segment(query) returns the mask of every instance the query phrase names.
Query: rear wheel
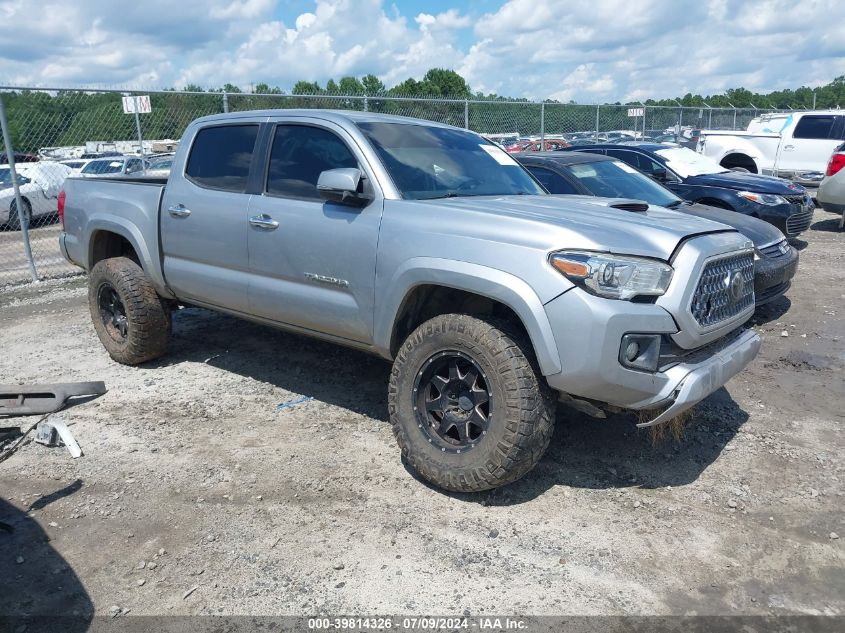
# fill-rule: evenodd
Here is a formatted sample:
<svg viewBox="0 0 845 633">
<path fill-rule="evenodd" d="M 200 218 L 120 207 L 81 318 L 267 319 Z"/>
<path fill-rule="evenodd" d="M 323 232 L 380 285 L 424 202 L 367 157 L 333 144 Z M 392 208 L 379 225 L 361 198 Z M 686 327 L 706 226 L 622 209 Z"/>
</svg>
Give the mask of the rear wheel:
<svg viewBox="0 0 845 633">
<path fill-rule="evenodd" d="M 389 386 L 389 406 L 391 425 L 404 457 L 423 478 L 445 490 L 466 492 L 491 489 L 517 480 L 533 468 L 545 452 L 552 434 L 556 402 L 552 392 L 538 371 L 530 345 L 521 333 L 504 322 L 488 321 L 465 315 L 450 314 L 436 317 L 420 325 L 402 345 L 395 360 Z"/>
<path fill-rule="evenodd" d="M 89 306 L 94 327 L 101 342 L 114 360 L 123 364 L 134 365 L 157 358 L 166 352 L 171 325 L 171 314 L 167 303 L 156 292 L 150 280 L 138 264 L 126 257 L 104 259 L 95 265 L 89 276 Z"/>
<path fill-rule="evenodd" d="M 13 200 L 11 204 L 8 222 L 9 227 L 14 230 L 22 230 L 21 217 L 17 208 L 17 201 Z M 28 199 L 24 198 L 22 200 L 23 216 L 26 218 L 28 227 L 32 229 L 32 211 L 31 204 Z"/>
</svg>

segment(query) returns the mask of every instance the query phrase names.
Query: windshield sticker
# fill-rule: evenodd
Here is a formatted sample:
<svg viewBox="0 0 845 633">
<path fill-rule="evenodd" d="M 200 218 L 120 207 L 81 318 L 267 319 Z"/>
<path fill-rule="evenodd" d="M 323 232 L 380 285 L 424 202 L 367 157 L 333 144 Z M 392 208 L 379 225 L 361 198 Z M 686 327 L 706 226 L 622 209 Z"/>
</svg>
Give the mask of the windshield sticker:
<svg viewBox="0 0 845 633">
<path fill-rule="evenodd" d="M 513 158 L 503 150 L 495 145 L 485 144 L 479 144 L 479 147 L 483 150 L 501 165 L 508 166 L 513 166 L 517 164 Z"/>
</svg>

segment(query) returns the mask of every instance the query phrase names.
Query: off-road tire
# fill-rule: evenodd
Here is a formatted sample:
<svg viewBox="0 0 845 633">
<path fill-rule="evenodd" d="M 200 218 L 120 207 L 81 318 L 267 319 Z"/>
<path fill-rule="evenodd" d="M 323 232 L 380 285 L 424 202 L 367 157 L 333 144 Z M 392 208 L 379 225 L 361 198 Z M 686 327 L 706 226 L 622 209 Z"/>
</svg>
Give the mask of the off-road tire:
<svg viewBox="0 0 845 633">
<path fill-rule="evenodd" d="M 530 343 L 520 331 L 504 321 L 482 319 L 460 314 L 448 314 L 433 318 L 419 326 L 402 344 L 395 358 L 389 383 L 388 405 L 391 425 L 404 458 L 423 479 L 447 491 L 466 492 L 489 490 L 518 480 L 536 465 L 548 447 L 553 431 L 556 403 L 553 393 L 540 374 Z M 430 358 L 446 350 L 456 351 L 470 357 L 485 372 L 492 405 L 487 433 L 469 450 L 458 453 L 446 451 L 432 443 L 420 425 L 421 421 L 414 408 L 416 399 L 414 388 L 418 375 Z"/>
<path fill-rule="evenodd" d="M 21 230 L 22 228 L 21 220 L 18 213 L 17 206 L 17 201 L 13 200 L 11 204 L 7 224 L 10 229 L 15 230 Z M 31 204 L 28 199 L 22 197 L 23 208 L 25 216 L 27 219 L 28 228 L 32 229 L 32 211 Z"/>
<path fill-rule="evenodd" d="M 166 353 L 171 329 L 171 312 L 166 302 L 156 292 L 149 278 L 137 263 L 126 257 L 103 259 L 95 265 L 89 275 L 88 301 L 93 324 L 100 341 L 114 360 L 125 365 L 134 365 L 155 359 Z M 97 299 L 102 288 L 114 290 L 122 303 L 126 318 L 126 337 L 115 336 L 116 332 L 108 326 L 101 314 Z"/>
</svg>

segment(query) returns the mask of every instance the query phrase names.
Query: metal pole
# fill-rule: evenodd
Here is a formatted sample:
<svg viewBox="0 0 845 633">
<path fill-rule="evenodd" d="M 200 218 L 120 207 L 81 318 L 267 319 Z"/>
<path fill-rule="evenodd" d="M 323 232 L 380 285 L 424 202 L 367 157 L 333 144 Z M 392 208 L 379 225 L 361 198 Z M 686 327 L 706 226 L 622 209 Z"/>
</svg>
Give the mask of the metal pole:
<svg viewBox="0 0 845 633">
<path fill-rule="evenodd" d="M 732 129 L 735 130 L 736 130 L 737 111 L 734 107 L 733 116 L 733 124 Z"/>
<path fill-rule="evenodd" d="M 136 128 L 140 149 L 141 157 L 145 156 L 142 136 L 140 119 L 139 110 L 139 101 L 137 95 L 133 97 L 134 101 L 134 112 L 135 118 Z"/>
<path fill-rule="evenodd" d="M 20 192 L 15 163 L 14 154 L 4 107 L 2 98 L 0 95 L 0 130 L 2 130 L 2 135 L 11 175 L 18 218 L 20 223 L 21 231 L 25 254 L 33 282 L 39 281 L 35 267 L 29 237 L 29 218 L 25 212 L 22 198 Z"/>
<path fill-rule="evenodd" d="M 363 100 L 363 110 L 364 112 L 368 112 L 368 97 L 365 93 Z"/>
<path fill-rule="evenodd" d="M 469 103 L 467 99 L 465 99 L 464 106 L 464 123 L 465 129 L 469 130 Z"/>
<path fill-rule="evenodd" d="M 813 100 L 812 109 L 815 110 L 816 108 L 816 93 L 814 88 L 813 91 Z"/>
<path fill-rule="evenodd" d="M 596 104 L 596 113 L 595 134 L 595 140 L 598 141 L 599 130 L 600 124 L 599 126 L 600 105 Z"/>
<path fill-rule="evenodd" d="M 229 110 L 229 106 L 227 93 L 224 90 L 222 94 L 223 102 L 223 112 L 228 114 Z"/>
<path fill-rule="evenodd" d="M 540 151 L 544 151 L 545 147 L 545 102 L 541 103 L 540 120 L 540 138 L 541 146 Z"/>
<path fill-rule="evenodd" d="M 681 143 L 680 142 L 680 139 L 683 133 L 682 130 L 682 125 L 683 106 L 679 107 L 678 126 L 677 142 Z"/>
<path fill-rule="evenodd" d="M 643 106 L 642 129 L 642 138 L 644 138 L 646 134 L 646 105 L 641 102 L 639 103 Z"/>
</svg>

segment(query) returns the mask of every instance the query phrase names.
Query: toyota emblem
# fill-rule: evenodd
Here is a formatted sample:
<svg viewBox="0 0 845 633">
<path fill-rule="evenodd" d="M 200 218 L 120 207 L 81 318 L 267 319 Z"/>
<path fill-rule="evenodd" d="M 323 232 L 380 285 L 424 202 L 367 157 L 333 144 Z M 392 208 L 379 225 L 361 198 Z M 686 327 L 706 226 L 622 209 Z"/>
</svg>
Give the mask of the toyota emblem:
<svg viewBox="0 0 845 633">
<path fill-rule="evenodd" d="M 736 270 L 731 273 L 729 273 L 726 279 L 728 292 L 732 303 L 736 303 L 742 299 L 745 288 L 745 281 L 740 270 Z"/>
</svg>

